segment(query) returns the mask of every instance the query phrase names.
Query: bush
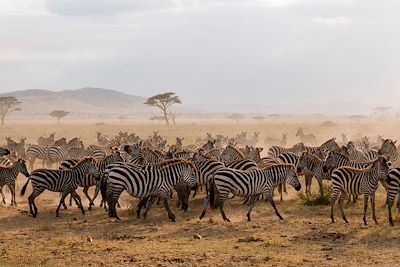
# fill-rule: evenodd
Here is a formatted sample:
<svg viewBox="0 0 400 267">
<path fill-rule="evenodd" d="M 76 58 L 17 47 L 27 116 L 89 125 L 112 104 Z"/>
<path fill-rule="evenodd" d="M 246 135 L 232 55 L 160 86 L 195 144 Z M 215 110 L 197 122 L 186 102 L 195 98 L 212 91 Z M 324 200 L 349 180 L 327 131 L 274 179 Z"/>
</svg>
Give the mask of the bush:
<svg viewBox="0 0 400 267">
<path fill-rule="evenodd" d="M 303 205 L 307 206 L 311 206 L 322 205 L 326 206 L 330 205 L 331 199 L 332 190 L 330 186 L 323 185 L 324 193 L 324 194 L 322 197 L 318 192 L 318 195 L 313 195 L 309 196 L 303 193 L 304 192 L 299 193 L 299 196 L 301 201 Z"/>
</svg>

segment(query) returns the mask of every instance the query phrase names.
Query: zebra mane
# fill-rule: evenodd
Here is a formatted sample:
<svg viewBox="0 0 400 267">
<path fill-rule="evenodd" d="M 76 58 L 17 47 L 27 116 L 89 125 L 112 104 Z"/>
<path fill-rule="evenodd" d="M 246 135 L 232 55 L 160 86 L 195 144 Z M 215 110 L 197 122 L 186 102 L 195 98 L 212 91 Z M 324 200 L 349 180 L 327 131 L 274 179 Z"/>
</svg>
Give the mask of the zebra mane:
<svg viewBox="0 0 400 267">
<path fill-rule="evenodd" d="M 170 160 L 167 160 L 162 162 L 158 164 L 155 165 L 161 169 L 172 166 L 177 165 L 187 165 L 191 167 L 194 171 L 197 170 L 197 169 L 196 165 L 192 162 L 188 160 L 182 159 L 174 159 Z"/>
<path fill-rule="evenodd" d="M 92 157 L 86 157 L 82 159 L 78 162 L 72 167 L 71 167 L 70 171 L 71 170 L 75 169 L 85 164 L 90 161 L 91 162 L 95 162 L 95 159 Z"/>
<path fill-rule="evenodd" d="M 234 151 L 236 153 L 243 158 L 245 158 L 244 154 L 237 148 L 232 145 L 228 145 L 225 149 L 225 150 L 230 149 Z"/>
</svg>

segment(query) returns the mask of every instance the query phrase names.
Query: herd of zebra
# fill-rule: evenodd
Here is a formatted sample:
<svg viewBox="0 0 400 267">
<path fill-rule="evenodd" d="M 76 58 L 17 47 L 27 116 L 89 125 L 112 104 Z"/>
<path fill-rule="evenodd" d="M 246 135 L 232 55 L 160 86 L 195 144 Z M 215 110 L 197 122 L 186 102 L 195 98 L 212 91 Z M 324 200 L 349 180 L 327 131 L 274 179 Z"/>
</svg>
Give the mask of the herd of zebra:
<svg viewBox="0 0 400 267">
<path fill-rule="evenodd" d="M 36 145 L 25 145 L 25 137 L 18 143 L 7 137 L 5 148 L 0 148 L 0 188 L 4 204 L 5 199 L 2 189 L 5 184 L 11 191 L 11 205 L 16 205 L 15 181 L 19 172 L 28 177 L 21 191 L 21 197 L 25 194 L 29 181 L 32 186 L 32 192 L 28 198 L 31 217 L 36 217 L 38 212 L 34 199 L 46 190 L 62 193 L 56 212 L 57 217 L 61 206 L 67 207 L 64 200 L 70 195 L 70 206 L 73 199 L 77 206 L 85 213 L 80 196 L 75 191 L 81 186 L 91 209 L 100 190 L 102 199 L 101 204 L 107 210 L 110 217 L 119 219 L 117 213 L 118 201 L 122 192 L 126 191 L 130 195 L 140 199 L 136 211 L 138 218 L 146 216 L 155 201 L 162 201 L 170 219 L 175 222 L 175 217 L 169 205 L 169 200 L 176 190 L 179 207 L 187 211 L 190 195 L 194 198 L 199 188 L 205 191 L 205 200 L 200 219 L 205 216 L 208 206 L 219 209 L 223 219 L 229 221 L 224 211 L 224 204 L 230 195 L 243 197 L 248 206 L 247 219 L 251 221 L 251 212 L 257 201 L 263 198 L 270 203 L 279 219 L 283 219 L 276 207 L 273 197 L 275 187 L 277 187 L 282 202 L 287 183 L 299 191 L 301 187 L 299 176 L 305 176 L 305 193 L 311 195 L 311 181 L 314 176 L 319 184 L 319 194 L 324 195 L 323 180 L 331 180 L 332 193 L 330 218 L 334 222 L 334 205 L 338 199 L 342 219 L 347 223 L 343 203 L 346 198 L 364 194 L 364 213 L 363 222 L 367 224 L 366 215 L 369 197 L 371 200 L 373 221 L 377 223 L 375 212 L 375 193 L 380 182 L 387 192 L 387 202 L 389 222 L 393 226 L 391 209 L 400 188 L 400 152 L 392 139 L 381 139 L 374 147 L 364 140 L 360 142 L 346 141 L 343 135 L 340 146 L 334 137 L 318 146 L 306 146 L 305 143 L 316 144 L 316 139 L 312 134 L 306 135 L 300 129 L 296 135 L 303 141 L 288 148 L 281 141 L 268 138 L 264 141 L 269 144 L 266 157 L 261 156 L 263 148 L 257 146 L 259 133 L 254 133 L 253 138 L 247 140 L 245 132 L 232 139 L 221 135 L 212 136 L 209 132 L 206 137 L 197 139 L 194 144 L 184 145 L 184 138 L 177 137 L 175 144 L 167 145 L 167 140 L 156 132 L 145 140 L 136 135 L 123 132 L 112 138 L 97 132 L 98 145 L 92 145 L 85 148 L 80 138 L 54 140 L 55 133 L 51 133 L 48 137 L 39 137 Z M 33 170 L 33 165 L 36 159 L 43 159 L 43 168 Z M 94 196 L 90 197 L 87 190 L 92 186 L 96 187 Z M 58 163 L 57 169 L 51 169 L 54 163 Z M 282 134 L 282 139 L 286 138 L 288 134 Z M 29 163 L 30 174 L 25 163 Z M 396 206 L 400 210 L 400 200 Z M 281 144 L 270 146 L 274 142 Z"/>
</svg>

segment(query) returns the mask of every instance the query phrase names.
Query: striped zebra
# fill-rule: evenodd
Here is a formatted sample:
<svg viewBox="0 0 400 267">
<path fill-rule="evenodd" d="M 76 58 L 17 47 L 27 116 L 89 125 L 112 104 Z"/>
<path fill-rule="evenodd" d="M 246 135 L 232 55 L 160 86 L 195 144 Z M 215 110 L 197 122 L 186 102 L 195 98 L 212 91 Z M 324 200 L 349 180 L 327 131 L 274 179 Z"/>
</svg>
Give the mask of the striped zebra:
<svg viewBox="0 0 400 267">
<path fill-rule="evenodd" d="M 9 155 L 10 153 L 11 152 L 7 149 L 0 147 L 0 156 Z"/>
<path fill-rule="evenodd" d="M 92 206 L 94 206 L 94 201 L 99 193 L 100 187 L 99 177 L 88 174 L 79 182 L 79 187 L 83 187 L 83 192 L 89 201 L 89 205 L 88 209 L 91 210 Z M 107 166 L 112 163 L 117 162 L 123 162 L 123 159 L 118 151 L 114 151 L 112 153 L 100 161 L 96 161 L 95 165 L 99 173 L 100 177 L 101 177 Z M 70 159 L 65 161 L 61 163 L 59 169 L 64 170 L 72 169 L 78 162 L 78 160 Z M 88 191 L 91 186 L 96 186 L 95 192 L 93 198 L 89 197 Z M 70 197 L 70 201 L 69 205 L 72 206 L 72 194 Z M 66 207 L 65 203 L 62 204 Z"/>
<path fill-rule="evenodd" d="M 299 159 L 298 158 L 297 173 L 300 174 L 305 175 L 306 179 L 306 194 L 311 194 L 311 180 L 313 176 L 317 179 L 319 186 L 320 191 L 320 195 L 323 197 L 324 193 L 322 181 L 325 180 L 330 180 L 331 176 L 323 171 L 324 161 L 318 157 L 308 152 L 303 152 Z"/>
<path fill-rule="evenodd" d="M 222 162 L 212 159 L 205 159 L 199 158 L 201 159 L 192 159 L 192 161 L 195 165 L 197 169 L 197 173 L 196 177 L 197 179 L 197 183 L 200 188 L 204 185 L 205 185 L 206 190 L 206 194 L 208 194 L 209 190 L 209 182 L 213 177 L 216 171 L 225 167 L 225 166 Z M 193 196 L 194 198 L 197 192 L 195 192 Z"/>
<path fill-rule="evenodd" d="M 34 200 L 43 192 L 47 189 L 48 190 L 54 192 L 62 192 L 62 196 L 56 211 L 56 215 L 58 218 L 60 208 L 68 194 L 71 194 L 84 215 L 85 213 L 79 196 L 75 191 L 78 187 L 83 177 L 89 174 L 96 176 L 100 175 L 95 165 L 95 159 L 88 157 L 83 159 L 77 164 L 69 170 L 40 169 L 33 171 L 27 180 L 21 191 L 21 196 L 24 196 L 29 180 L 32 183 L 33 191 L 28 198 L 30 213 L 33 217 L 37 217 L 38 210 Z"/>
<path fill-rule="evenodd" d="M 346 166 L 355 168 L 360 169 L 362 169 L 370 166 L 374 161 L 365 161 L 361 162 L 350 160 L 351 159 L 347 156 L 337 151 L 331 151 L 328 155 L 328 156 L 323 166 L 323 170 L 325 173 L 330 172 L 339 167 Z"/>
<path fill-rule="evenodd" d="M 46 164 L 47 168 L 51 168 L 54 162 L 55 164 L 59 166 L 62 161 L 68 159 L 69 157 L 69 155 L 68 150 L 64 149 L 63 147 L 55 146 L 51 146 L 47 148 L 47 155 Z"/>
<path fill-rule="evenodd" d="M 2 156 L 1 158 L 0 156 L 0 167 L 9 167 L 13 165 L 13 161 L 6 157 Z"/>
<path fill-rule="evenodd" d="M 202 213 L 199 218 L 201 219 L 205 216 L 208 205 L 210 202 L 211 207 L 214 207 L 216 198 L 218 201 L 218 206 L 222 216 L 225 221 L 230 221 L 226 216 L 223 208 L 225 202 L 230 192 L 236 195 L 246 197 L 250 197 L 250 207 L 247 214 L 248 221 L 251 221 L 251 212 L 260 195 L 265 194 L 272 207 L 274 208 L 276 214 L 281 221 L 283 218 L 279 213 L 273 200 L 273 190 L 276 185 L 286 180 L 291 185 L 298 191 L 302 188 L 301 187 L 294 165 L 282 164 L 280 165 L 276 165 L 262 170 L 250 171 L 250 172 L 235 170 L 227 168 L 217 171 L 212 182 L 212 186 L 210 192 L 210 196 L 207 196 Z"/>
<path fill-rule="evenodd" d="M 306 150 L 306 149 L 303 143 L 297 143 L 299 144 L 295 144 L 292 148 L 285 148 L 277 146 L 273 146 L 269 148 L 268 153 L 268 157 L 273 158 L 278 158 L 280 154 L 284 153 L 285 152 L 290 152 L 299 155 L 304 151 Z"/>
<path fill-rule="evenodd" d="M 241 160 L 245 159 L 245 158 L 242 152 L 238 149 L 232 145 L 228 145 L 221 154 L 219 159 L 226 163 L 237 160 Z"/>
<path fill-rule="evenodd" d="M 363 151 L 357 148 L 356 147 L 354 143 L 355 142 L 350 141 L 347 145 L 347 151 L 349 154 L 349 158 L 354 161 L 365 161 L 365 159 Z"/>
<path fill-rule="evenodd" d="M 164 156 L 162 152 L 157 150 L 154 150 L 150 148 L 144 148 L 142 149 L 143 157 L 144 159 L 147 164 L 153 164 L 162 162 L 164 160 Z"/>
<path fill-rule="evenodd" d="M 257 170 L 258 168 L 257 164 L 254 161 L 246 159 L 239 159 L 241 160 L 236 160 L 226 163 L 225 162 L 225 167 L 239 170 L 248 171 Z"/>
<path fill-rule="evenodd" d="M 221 154 L 222 153 L 221 149 L 217 148 L 213 148 L 215 149 L 212 149 L 204 153 L 204 155 L 211 158 L 216 160 L 220 160 Z"/>
<path fill-rule="evenodd" d="M 33 166 L 37 158 L 43 160 L 42 164 L 43 166 L 42 167 L 44 168 L 47 157 L 47 151 L 43 148 L 37 145 L 30 145 L 27 149 L 26 153 L 28 162 L 29 164 L 29 170 L 31 171 L 33 170 Z"/>
<path fill-rule="evenodd" d="M 313 154 L 314 154 L 319 150 L 326 151 L 339 150 L 340 148 L 336 141 L 336 138 L 332 138 L 319 145 L 321 146 L 313 147 L 305 146 L 305 150 L 310 153 Z"/>
<path fill-rule="evenodd" d="M 388 174 L 389 170 L 388 162 L 385 158 L 380 156 L 377 160 L 374 161 L 372 165 L 364 169 L 357 169 L 350 167 L 340 167 L 334 170 L 331 175 L 332 179 L 332 184 L 331 213 L 331 219 L 333 224 L 335 222 L 333 210 L 335 202 L 339 197 L 339 205 L 342 218 L 347 224 L 348 222 L 344 213 L 343 202 L 347 195 L 355 195 L 364 194 L 364 213 L 363 220 L 365 225 L 367 226 L 366 215 L 368 204 L 368 198 L 371 197 L 372 215 L 374 222 L 378 225 L 375 212 L 375 193 L 378 187 L 378 181 L 386 178 Z"/>
<path fill-rule="evenodd" d="M 382 140 L 382 144 L 379 150 L 378 149 L 378 154 L 386 157 L 390 157 L 390 162 L 391 162 L 393 167 L 400 167 L 400 160 L 399 153 L 395 145 L 397 141 L 398 140 L 394 141 L 390 139 L 384 139 L 386 140 Z"/>
<path fill-rule="evenodd" d="M 388 204 L 387 202 L 388 212 L 388 216 L 389 222 L 391 226 L 394 226 L 392 216 L 392 208 L 395 198 L 399 193 L 400 187 L 400 168 L 391 168 L 387 177 L 386 181 L 388 185 L 388 194 L 387 198 Z M 397 207 L 400 211 L 400 199 L 399 197 L 397 204 Z"/>
<path fill-rule="evenodd" d="M 85 157 L 91 157 L 98 161 L 99 161 L 103 159 L 107 156 L 107 152 L 104 148 L 95 146 L 89 146 L 86 153 Z"/>
<path fill-rule="evenodd" d="M 190 187 L 194 187 L 196 184 L 195 171 L 196 167 L 189 161 L 182 160 L 179 162 L 168 165 L 160 169 L 156 169 L 140 171 L 136 169 L 132 168 L 127 165 L 113 168 L 107 173 L 106 196 L 109 208 L 109 216 L 119 219 L 115 207 L 121 193 L 126 190 L 129 195 L 140 198 L 145 201 L 147 197 L 151 197 L 144 213 L 144 218 L 146 218 L 148 212 L 155 199 L 154 197 L 161 197 L 163 200 L 165 209 L 167 210 L 168 216 L 172 221 L 175 221 L 175 216 L 170 209 L 168 199 L 171 189 L 180 182 L 188 183 Z M 138 217 L 140 216 L 140 208 L 144 205 L 139 202 L 137 213 Z M 103 187 L 102 192 L 106 189 Z"/>
<path fill-rule="evenodd" d="M 134 164 L 143 165 L 147 164 L 144 158 L 143 153 L 141 149 L 141 144 L 139 143 L 140 144 L 126 145 L 123 148 L 123 149 L 131 158 L 130 162 Z"/>
<path fill-rule="evenodd" d="M 25 160 L 21 159 L 18 159 L 12 166 L 8 167 L 0 167 L 0 191 L 2 198 L 3 203 L 6 204 L 5 199 L 5 197 L 2 191 L 2 189 L 6 184 L 9 189 L 11 193 L 11 205 L 15 204 L 15 206 L 17 206 L 15 194 L 15 181 L 19 172 L 23 174 L 27 177 L 29 177 L 29 174 L 27 170 Z"/>
<path fill-rule="evenodd" d="M 282 133 L 281 139 L 271 137 L 267 137 L 264 142 L 265 142 L 266 146 L 269 147 L 274 145 L 276 146 L 285 147 L 287 143 L 287 138 L 288 134 L 286 133 Z"/>
</svg>

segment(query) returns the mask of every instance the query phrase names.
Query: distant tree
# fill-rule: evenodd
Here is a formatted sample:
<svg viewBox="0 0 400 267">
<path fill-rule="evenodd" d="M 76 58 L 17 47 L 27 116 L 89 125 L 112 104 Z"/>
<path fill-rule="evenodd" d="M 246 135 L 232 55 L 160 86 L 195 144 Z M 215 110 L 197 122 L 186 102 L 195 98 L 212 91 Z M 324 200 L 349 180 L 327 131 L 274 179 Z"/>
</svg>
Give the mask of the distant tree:
<svg viewBox="0 0 400 267">
<path fill-rule="evenodd" d="M 175 126 L 176 122 L 177 121 L 175 121 L 177 117 L 178 116 L 180 115 L 176 112 L 169 112 L 168 115 L 169 117 L 172 121 Z"/>
<path fill-rule="evenodd" d="M 279 119 L 282 115 L 281 114 L 273 113 L 274 114 L 269 114 L 269 117 L 273 119 Z"/>
<path fill-rule="evenodd" d="M 226 118 L 230 119 L 235 120 L 237 123 L 241 120 L 245 118 L 246 117 L 242 114 L 238 113 L 234 113 L 230 115 Z"/>
<path fill-rule="evenodd" d="M 147 101 L 143 104 L 156 107 L 162 110 L 164 117 L 165 122 L 166 121 L 167 125 L 169 125 L 168 114 L 168 109 L 174 104 L 180 104 L 182 103 L 178 96 L 175 95 L 175 93 L 169 92 L 161 94 L 158 94 L 147 99 Z"/>
<path fill-rule="evenodd" d="M 252 118 L 258 122 L 262 122 L 260 121 L 267 119 L 263 116 L 255 116 Z"/>
<path fill-rule="evenodd" d="M 363 115 L 353 115 L 346 117 L 349 118 L 351 120 L 353 120 L 358 123 L 360 120 L 367 118 L 367 116 Z"/>
<path fill-rule="evenodd" d="M 18 98 L 11 96 L 7 97 L 0 97 L 0 108 L 1 124 L 3 127 L 5 118 L 7 116 L 12 112 L 15 111 L 19 111 L 22 109 L 14 107 L 22 103 L 16 99 Z"/>
<path fill-rule="evenodd" d="M 51 112 L 50 111 L 49 116 L 53 117 L 57 119 L 58 124 L 60 124 L 60 122 L 61 118 L 62 118 L 68 115 L 71 112 L 69 112 L 62 110 L 55 110 Z"/>
</svg>

